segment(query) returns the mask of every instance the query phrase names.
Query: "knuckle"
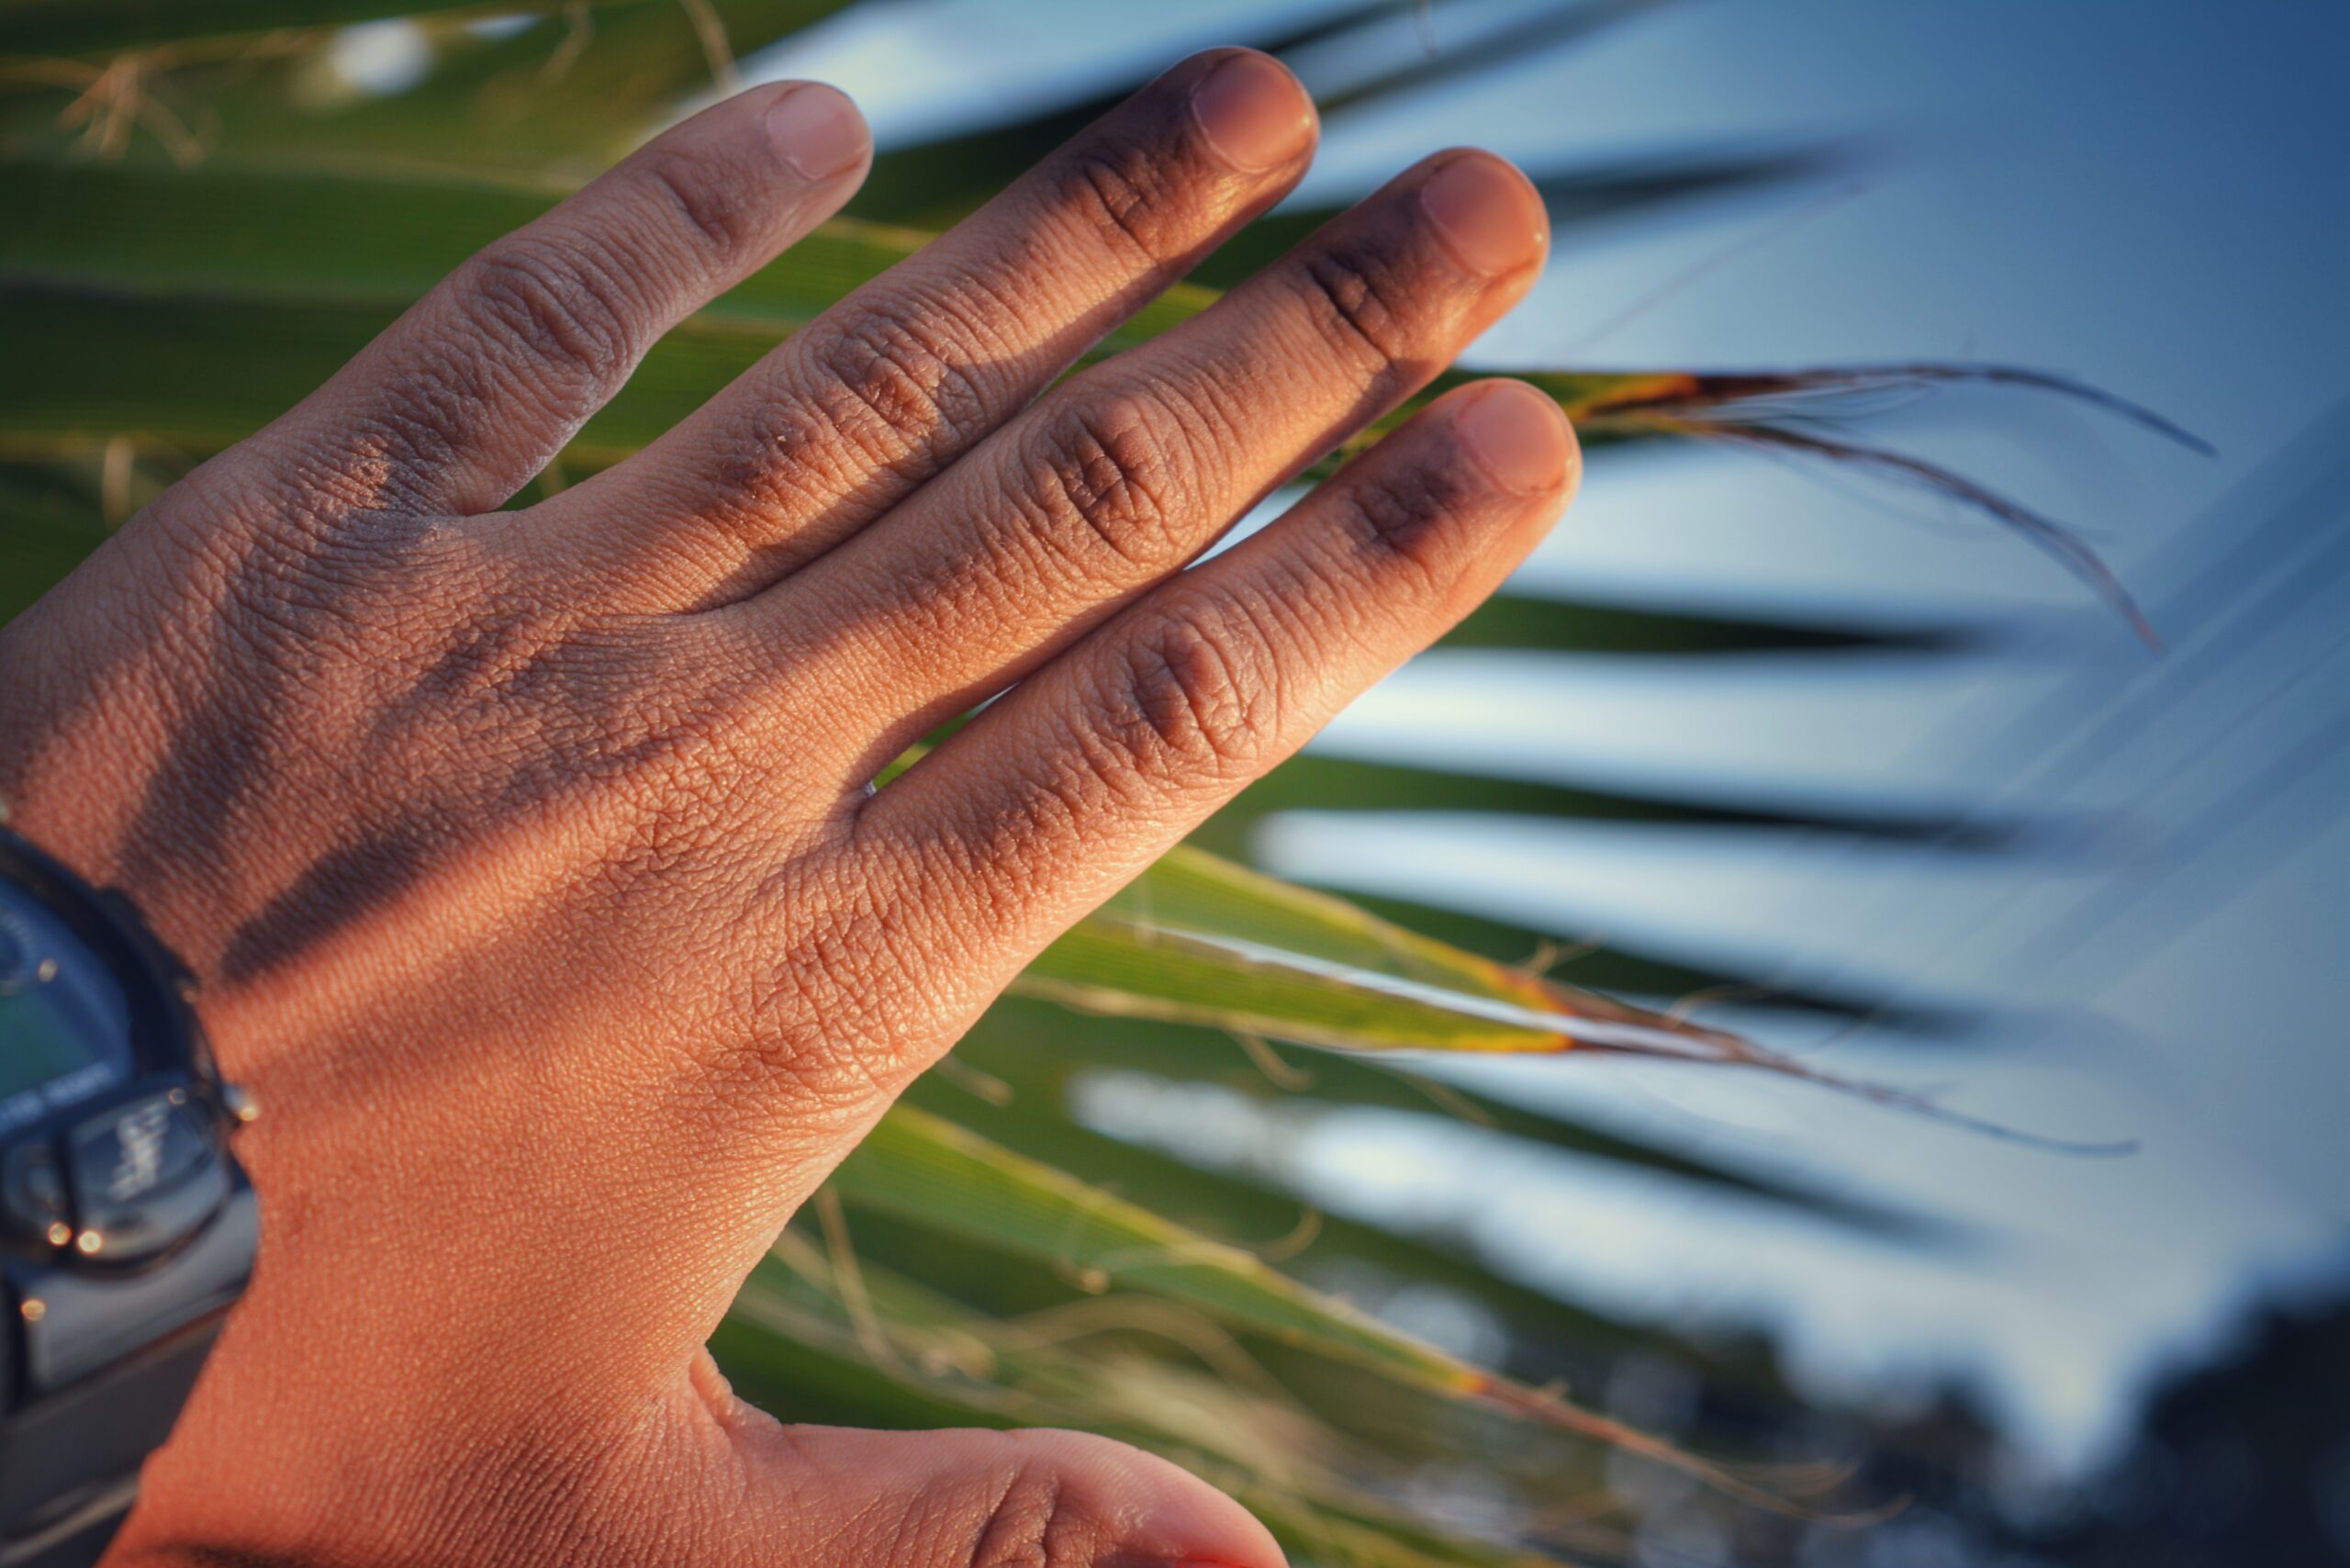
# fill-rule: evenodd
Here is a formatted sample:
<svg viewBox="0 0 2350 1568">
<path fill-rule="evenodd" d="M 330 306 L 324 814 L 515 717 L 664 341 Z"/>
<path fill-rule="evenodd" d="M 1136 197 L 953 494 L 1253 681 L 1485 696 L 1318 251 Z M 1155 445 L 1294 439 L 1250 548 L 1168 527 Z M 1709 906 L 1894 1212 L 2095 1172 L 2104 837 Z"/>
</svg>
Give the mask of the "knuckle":
<svg viewBox="0 0 2350 1568">
<path fill-rule="evenodd" d="M 1069 152 L 1057 190 L 1064 206 L 1074 210 L 1098 233 L 1155 266 L 1169 264 L 1183 253 L 1188 232 L 1180 212 L 1183 200 L 1179 168 L 1155 149 L 1136 143 L 1098 141 Z"/>
<path fill-rule="evenodd" d="M 353 437 L 361 454 L 362 473 L 346 478 L 330 460 L 303 478 L 339 510 L 375 506 L 401 511 L 420 504 L 426 480 L 453 465 L 484 423 L 489 402 L 489 388 L 477 371 L 465 365 L 463 355 L 436 352 L 406 372 L 380 416 L 364 420 Z"/>
<path fill-rule="evenodd" d="M 853 481 L 856 470 L 839 454 L 840 424 L 831 413 L 815 411 L 808 403 L 788 398 L 760 396 L 727 411 L 720 438 L 713 442 L 706 474 L 693 484 L 693 510 L 711 525 L 728 528 L 748 542 L 765 539 L 772 535 L 777 512 L 815 509 L 830 487 Z"/>
<path fill-rule="evenodd" d="M 1440 463 L 1417 463 L 1389 472 L 1354 476 L 1339 494 L 1338 521 L 1354 559 L 1390 592 L 1400 576 L 1406 588 L 1436 592 L 1458 575 L 1460 565 L 1460 535 L 1445 524 L 1479 501 L 1482 492 L 1453 465 Z"/>
<path fill-rule="evenodd" d="M 1033 1463 L 1014 1459 L 975 1526 L 966 1523 L 971 1543 L 967 1559 L 970 1568 L 1093 1568 L 1101 1555 L 1116 1542 L 1099 1514 L 1074 1503 L 1059 1465 L 1051 1462 Z"/>
<path fill-rule="evenodd" d="M 626 378 L 646 344 L 650 314 L 607 245 L 586 236 L 525 230 L 506 236 L 469 259 L 450 279 L 404 349 L 378 410 L 365 418 L 356 434 L 361 452 L 387 473 L 362 476 L 390 506 L 406 506 L 425 478 L 454 466 L 485 440 L 501 436 L 493 422 L 520 401 L 576 417 L 606 400 Z"/>
<path fill-rule="evenodd" d="M 1096 1568 L 1161 1556 L 1135 1539 L 1136 1523 L 1152 1510 L 1136 1500 L 1187 1492 L 1202 1485 L 1161 1460 L 1125 1443 L 1094 1433 L 1046 1428 L 995 1433 L 990 1462 L 974 1466 L 961 1484 L 934 1489 L 899 1518 L 896 1562 L 963 1568 Z"/>
<path fill-rule="evenodd" d="M 642 309 L 613 269 L 599 261 L 597 247 L 585 241 L 560 241 L 526 234 L 511 235 L 475 257 L 467 265 L 455 297 L 467 325 L 509 360 L 507 368 L 527 376 L 599 387 L 613 384 L 634 362 L 640 350 Z"/>
<path fill-rule="evenodd" d="M 1214 781 L 1251 770 L 1263 758 L 1280 731 L 1276 640 L 1264 622 L 1237 607 L 1157 611 L 1123 647 L 1102 687 L 1096 768 L 1115 778 L 1134 776 L 1166 783 L 1196 777 Z"/>
<path fill-rule="evenodd" d="M 1047 420 L 1022 459 L 1022 498 L 1036 511 L 1044 536 L 1083 569 L 1100 563 L 1102 549 L 1122 565 L 1152 572 L 1177 565 L 1186 553 L 1184 521 L 1195 509 L 1202 490 L 1197 442 L 1176 406 L 1153 397 L 1127 395 L 1071 405 L 1060 417 Z"/>
<path fill-rule="evenodd" d="M 991 402 L 955 342 L 955 328 L 937 324 L 959 321 L 954 308 L 942 301 L 923 300 L 901 311 L 875 309 L 857 312 L 832 328 L 814 345 L 816 365 L 830 394 L 826 422 L 872 458 L 890 466 L 911 464 L 924 468 L 940 454 L 961 445 L 989 424 Z"/>
<path fill-rule="evenodd" d="M 757 245 L 767 231 L 766 210 L 750 181 L 728 178 L 708 160 L 680 151 L 655 147 L 641 154 L 644 185 L 679 224 L 694 248 L 722 266 Z"/>
<path fill-rule="evenodd" d="M 875 1522 L 867 1560 L 920 1568 L 1099 1568 L 1116 1534 L 1102 1511 L 1077 1505 L 1053 1450 L 1062 1445 L 1030 1439 L 1057 1438 L 1063 1434 L 1014 1432 L 991 1435 L 994 1453 L 988 1462 L 907 1491 Z"/>
<path fill-rule="evenodd" d="M 1292 277 L 1318 337 L 1341 348 L 1376 376 L 1390 376 L 1421 358 L 1418 344 L 1423 335 L 1404 259 L 1393 241 L 1360 235 L 1304 254 Z"/>
</svg>

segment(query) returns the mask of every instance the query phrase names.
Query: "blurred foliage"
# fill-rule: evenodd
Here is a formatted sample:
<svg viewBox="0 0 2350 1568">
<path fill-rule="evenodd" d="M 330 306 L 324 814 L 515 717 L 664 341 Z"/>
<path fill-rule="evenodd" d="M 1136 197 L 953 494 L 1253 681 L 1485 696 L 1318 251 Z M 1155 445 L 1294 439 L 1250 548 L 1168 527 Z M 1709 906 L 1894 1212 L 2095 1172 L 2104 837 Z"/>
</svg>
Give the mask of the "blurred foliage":
<svg viewBox="0 0 2350 1568">
<path fill-rule="evenodd" d="M 1236 862 L 1255 821 L 1302 801 L 1815 830 L 1997 851 L 2015 824 L 1777 812 L 1314 756 L 1275 773 L 1059 944 L 857 1153 L 751 1281 L 714 1347 L 744 1390 L 787 1417 L 888 1425 L 1056 1423 L 1090 1427 L 1159 1450 L 1233 1490 L 1271 1524 L 1300 1564 L 1501 1564 L 1618 1556 L 1646 1511 L 1776 1519 L 1834 1477 L 1781 1461 L 1818 1457 L 1762 1354 L 1600 1318 L 1494 1276 L 1461 1240 L 1304 1212 L 1269 1157 L 1203 1165 L 1120 1137 L 1079 1114 L 1086 1094 L 1161 1092 L 1259 1118 L 1258 1151 L 1302 1117 L 1366 1112 L 1467 1122 L 1494 1143 L 1641 1170 L 1702 1198 L 1779 1205 L 1908 1248 L 1948 1243 L 1932 1224 L 1444 1085 L 1384 1052 L 1638 1050 L 1762 1070 L 1787 1065 L 1733 1037 L 1609 993 L 1674 997 L 1740 980 L 1628 950 L 1582 954 L 1572 987 L 1548 977 L 1549 935 L 1398 902 L 1349 902 L 1272 880 Z M 0 0 L 0 331 L 14 373 L 0 383 L 0 612 L 19 610 L 174 477 L 290 407 L 470 251 L 532 217 L 696 99 L 732 84 L 735 61 L 840 8 L 829 0 L 580 0 L 476 6 L 348 0 Z M 632 454 L 843 293 L 905 255 L 1135 84 L 1104 80 L 1100 96 L 882 156 L 853 210 L 673 332 L 521 501 Z M 2017 528 L 2125 603 L 2070 537 L 1955 476 L 1820 431 L 1849 400 L 1979 378 L 2094 393 L 1997 368 L 1930 365 L 1743 375 L 1525 367 L 1593 443 L 1705 438 L 1786 447 L 1937 486 Z M 1452 634 L 1454 646 L 1712 656 L 1954 646 L 1971 634 L 1645 613 L 1505 593 Z M 1259 39 L 1301 63 L 1355 58 L 1322 92 L 1326 104 L 1365 103 L 1625 21 L 1644 5 L 1596 0 L 1526 13 L 1449 52 L 1332 53 L 1363 29 L 1425 27 L 1413 6 L 1365 3 Z M 1558 225 L 1786 176 L 1829 152 L 1677 155 L 1533 170 Z M 1292 207 L 1263 221 L 1094 351 L 1105 355 L 1185 318 L 1326 215 Z M 1727 1468 L 1564 1396 L 1561 1377 L 1622 1379 L 1625 1369 L 1698 1392 L 1635 1413 L 1750 1464 Z M 397 17 L 420 74 L 396 93 L 363 92 L 337 71 L 339 27 Z M 1868 996 L 1789 995 L 1780 1004 L 1848 1021 L 1875 1005 Z"/>
</svg>

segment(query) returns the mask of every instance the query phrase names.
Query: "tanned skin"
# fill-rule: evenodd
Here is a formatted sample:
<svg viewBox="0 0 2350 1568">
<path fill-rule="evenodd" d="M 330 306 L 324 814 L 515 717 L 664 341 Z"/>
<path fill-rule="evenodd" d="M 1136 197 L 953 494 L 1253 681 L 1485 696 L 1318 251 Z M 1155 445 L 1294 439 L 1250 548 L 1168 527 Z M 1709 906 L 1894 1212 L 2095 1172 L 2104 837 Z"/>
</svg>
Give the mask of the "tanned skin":
<svg viewBox="0 0 2350 1568">
<path fill-rule="evenodd" d="M 641 454 L 533 506 L 504 510 L 666 329 L 808 233 L 856 189 L 870 146 L 848 100 L 811 83 L 757 87 L 674 128 L 549 214 L 471 259 L 298 408 L 168 490 L 0 638 L 0 784 L 14 826 L 93 879 L 122 886 L 195 971 L 223 1069 L 265 1108 L 241 1143 L 264 1215 L 259 1269 L 108 1562 L 117 1568 L 203 1564 L 758 1564 L 794 1568 L 1277 1568 L 1280 1549 L 1246 1510 L 1168 1462 L 1079 1433 L 867 1433 L 783 1424 L 733 1397 L 703 1344 L 776 1233 L 912 1079 L 939 1058 L 1034 954 L 1492 590 L 1564 508 L 1579 470 L 1572 432 L 1547 398 L 1508 381 L 1461 387 L 1393 433 L 1272 526 L 1193 570 L 1181 569 L 1251 504 L 1424 384 L 1530 286 L 1548 243 L 1541 202 L 1520 174 L 1484 152 L 1434 154 L 1194 319 L 1058 386 L 1080 353 L 1292 187 L 1312 157 L 1316 120 L 1295 79 L 1266 56 L 1227 50 L 1190 59 L 1082 133 L 952 232 L 827 311 Z M 878 795 L 867 782 L 917 736 L 1007 688 L 1009 693 Z"/>
</svg>

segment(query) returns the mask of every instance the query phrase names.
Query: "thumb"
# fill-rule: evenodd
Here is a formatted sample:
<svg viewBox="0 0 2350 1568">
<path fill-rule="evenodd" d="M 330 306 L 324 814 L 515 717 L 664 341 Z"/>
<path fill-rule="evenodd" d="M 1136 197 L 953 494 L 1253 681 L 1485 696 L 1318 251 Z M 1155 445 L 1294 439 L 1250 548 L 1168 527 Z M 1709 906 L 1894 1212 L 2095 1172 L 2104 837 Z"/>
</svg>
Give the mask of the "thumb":
<svg viewBox="0 0 2350 1568">
<path fill-rule="evenodd" d="M 1084 1433 L 1060 1430 L 884 1432 L 779 1424 L 745 1407 L 737 1437 L 767 1513 L 771 1506 L 785 1560 L 811 1568 L 1285 1568 L 1285 1557 L 1266 1529 L 1238 1504 L 1172 1463 L 1119 1442 Z"/>
</svg>

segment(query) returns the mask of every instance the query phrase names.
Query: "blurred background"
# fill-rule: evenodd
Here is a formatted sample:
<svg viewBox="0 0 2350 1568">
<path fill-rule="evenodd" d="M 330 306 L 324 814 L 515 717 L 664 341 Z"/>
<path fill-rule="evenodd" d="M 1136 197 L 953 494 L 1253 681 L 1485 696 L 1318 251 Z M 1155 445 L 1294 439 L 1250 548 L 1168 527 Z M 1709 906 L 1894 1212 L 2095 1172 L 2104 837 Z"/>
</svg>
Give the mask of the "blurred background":
<svg viewBox="0 0 2350 1568">
<path fill-rule="evenodd" d="M 1949 488 L 1752 439 L 1596 441 L 1583 499 L 1495 608 L 1375 690 L 1199 842 L 1485 957 L 1740 1032 L 1817 1071 L 1926 1094 L 1985 1131 L 1774 1074 L 1601 1056 L 1341 1056 L 1045 989 L 1004 1003 L 916 1106 L 1214 1238 L 1463 1363 L 1500 1368 L 1774 1485 L 1818 1463 L 1837 1485 L 1788 1511 L 1753 1506 L 1680 1469 L 1579 1439 L 1557 1451 L 1350 1382 L 1336 1363 L 1120 1271 L 958 1232 L 875 1181 L 796 1226 L 720 1346 L 731 1372 L 785 1413 L 855 1420 L 1075 1419 L 1168 1448 L 1270 1510 L 1299 1562 L 1793 1563 L 1808 1568 L 2350 1562 L 2350 12 L 2318 5 L 1739 2 L 899 0 L 816 7 L 643 1 L 374 16 L 392 7 L 234 6 L 213 42 L 118 55 L 35 3 L 2 49 L 16 241 L 0 241 L 15 340 L 0 425 L 7 599 L 23 603 L 151 489 L 238 428 L 106 398 L 136 364 L 77 370 L 58 312 L 131 297 L 194 320 L 228 285 L 171 273 L 168 224 L 104 265 L 75 247 L 152 218 L 159 184 L 70 211 L 63 181 L 229 179 L 257 300 L 300 291 L 253 256 L 302 248 L 308 180 L 461 178 L 457 193 L 557 186 L 736 81 L 822 77 L 858 99 L 885 154 L 853 215 L 917 231 L 944 224 L 1111 98 L 1198 46 L 1248 41 L 1280 51 L 1324 103 L 1325 150 L 1287 214 L 1341 206 L 1437 145 L 1494 147 L 1543 184 L 1558 231 L 1548 277 L 1470 356 L 1500 369 L 1740 369 L 1993 362 L 2057 372 L 2157 410 L 2211 451 L 2032 388 L 1886 379 L 1820 402 L 1755 403 L 1753 422 L 1916 454 L 2077 531 L 2146 610 L 2159 653 L 2080 579 Z M 409 287 L 390 240 L 304 306 L 325 311 Z M 313 340 L 218 327 L 188 348 L 285 359 L 297 392 Z M 130 110 L 92 84 L 143 57 Z"/>
</svg>

